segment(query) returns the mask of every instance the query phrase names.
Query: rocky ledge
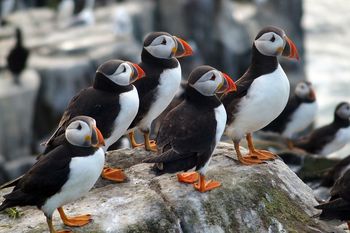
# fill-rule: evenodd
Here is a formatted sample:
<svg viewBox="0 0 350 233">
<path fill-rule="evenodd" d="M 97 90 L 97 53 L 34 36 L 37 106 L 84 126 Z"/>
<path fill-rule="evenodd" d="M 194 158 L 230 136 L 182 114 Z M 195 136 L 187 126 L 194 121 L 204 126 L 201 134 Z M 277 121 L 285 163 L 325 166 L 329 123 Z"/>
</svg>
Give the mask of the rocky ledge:
<svg viewBox="0 0 350 233">
<path fill-rule="evenodd" d="M 311 232 L 343 232 L 342 230 L 331 227 L 313 217 L 318 212 L 312 207 L 317 204 L 310 188 L 301 181 L 280 159 L 266 164 L 253 166 L 242 166 L 238 164 L 231 144 L 221 143 L 217 149 L 208 172 L 208 177 L 222 182 L 222 187 L 206 193 L 195 192 L 191 185 L 177 183 L 175 174 L 156 176 L 150 171 L 151 165 L 139 163 L 150 154 L 140 149 L 133 150 L 125 149 L 111 152 L 108 156 L 108 163 L 114 166 L 118 165 L 123 167 L 128 176 L 126 183 L 114 184 L 101 179 L 87 196 L 72 204 L 65 206 L 68 214 L 73 215 L 88 213 L 93 215 L 94 221 L 85 227 L 71 229 L 75 232 L 189 232 Z M 4 213 L 0 214 L 0 233 L 7 232 L 24 232 L 28 233 L 45 232 L 47 228 L 44 216 L 41 212 L 32 208 L 17 208 L 20 212 L 21 217 L 12 219 Z M 57 229 L 64 228 L 57 214 L 54 215 L 54 223 Z M 11 190 L 7 189 L 0 192 L 1 196 Z"/>
</svg>

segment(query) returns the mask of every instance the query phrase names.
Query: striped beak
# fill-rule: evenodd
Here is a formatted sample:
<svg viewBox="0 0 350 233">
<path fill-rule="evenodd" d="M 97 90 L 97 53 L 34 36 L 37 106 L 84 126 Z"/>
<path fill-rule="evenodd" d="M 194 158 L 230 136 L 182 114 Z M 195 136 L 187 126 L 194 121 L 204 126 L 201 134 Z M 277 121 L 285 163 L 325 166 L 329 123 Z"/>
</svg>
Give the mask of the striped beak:
<svg viewBox="0 0 350 233">
<path fill-rule="evenodd" d="M 217 93 L 224 93 L 224 95 L 225 95 L 230 92 L 236 91 L 237 89 L 236 84 L 234 82 L 227 74 L 223 73 L 222 72 L 223 79 L 223 83 L 219 87 L 216 92 Z"/>
<path fill-rule="evenodd" d="M 180 38 L 173 36 L 174 40 L 176 41 L 177 47 L 173 48 L 172 54 L 173 52 L 174 56 L 178 58 L 181 57 L 189 56 L 193 54 L 193 51 L 191 47 L 187 42 Z"/>
<path fill-rule="evenodd" d="M 283 50 L 282 55 L 286 57 L 294 59 L 299 60 L 299 57 L 297 48 L 293 41 L 291 40 L 286 36 L 285 35 L 286 42 L 287 42 L 284 49 Z"/>
<path fill-rule="evenodd" d="M 134 83 L 133 82 L 140 79 L 145 76 L 145 73 L 142 68 L 138 65 L 134 63 L 129 63 L 129 64 L 131 67 L 133 71 L 130 78 L 130 83 Z"/>
<path fill-rule="evenodd" d="M 91 143 L 93 147 L 99 147 L 97 148 L 104 146 L 105 146 L 105 142 L 102 134 L 99 129 L 95 126 L 93 126 L 92 134 L 91 139 Z"/>
</svg>

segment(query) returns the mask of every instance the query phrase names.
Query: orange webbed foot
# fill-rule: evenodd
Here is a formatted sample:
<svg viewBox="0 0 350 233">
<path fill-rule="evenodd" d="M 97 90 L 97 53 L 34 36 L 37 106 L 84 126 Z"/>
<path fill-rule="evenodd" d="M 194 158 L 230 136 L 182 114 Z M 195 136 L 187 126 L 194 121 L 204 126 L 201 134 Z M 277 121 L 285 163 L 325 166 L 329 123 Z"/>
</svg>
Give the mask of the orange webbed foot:
<svg viewBox="0 0 350 233">
<path fill-rule="evenodd" d="M 193 184 L 194 188 L 200 192 L 204 192 L 212 190 L 221 186 L 221 183 L 217 181 L 212 180 L 206 181 L 205 182 L 205 177 L 204 175 L 200 175 L 198 183 Z"/>
<path fill-rule="evenodd" d="M 91 215 L 87 214 L 87 215 L 78 216 L 74 217 L 70 217 L 64 220 L 63 219 L 63 223 L 67 226 L 74 227 L 80 227 L 85 225 L 91 222 L 92 220 Z"/>
<path fill-rule="evenodd" d="M 269 151 L 265 150 L 261 150 L 255 149 L 255 151 L 251 153 L 253 155 L 258 157 L 258 159 L 263 160 L 275 160 L 277 157 L 278 156 L 273 153 Z"/>
<path fill-rule="evenodd" d="M 156 141 L 152 140 L 150 140 L 148 144 L 146 141 L 145 145 L 145 149 L 148 151 L 157 152 L 157 146 Z"/>
<path fill-rule="evenodd" d="M 115 169 L 107 167 L 106 166 L 103 170 L 102 174 L 101 176 L 105 179 L 106 179 L 117 182 L 121 182 L 125 181 L 126 177 L 126 176 L 122 170 L 120 169 Z"/>
<path fill-rule="evenodd" d="M 192 183 L 196 182 L 199 178 L 199 174 L 196 172 L 183 172 L 185 173 L 181 173 L 177 174 L 177 177 L 179 182 L 188 183 Z"/>
<path fill-rule="evenodd" d="M 54 231 L 54 233 L 73 233 L 73 231 L 69 230 L 61 230 L 57 231 Z"/>
<path fill-rule="evenodd" d="M 251 165 L 260 164 L 264 163 L 264 161 L 259 159 L 258 157 L 254 155 L 249 155 L 251 156 L 245 156 L 241 158 L 239 158 L 239 162 L 244 165 Z"/>
</svg>

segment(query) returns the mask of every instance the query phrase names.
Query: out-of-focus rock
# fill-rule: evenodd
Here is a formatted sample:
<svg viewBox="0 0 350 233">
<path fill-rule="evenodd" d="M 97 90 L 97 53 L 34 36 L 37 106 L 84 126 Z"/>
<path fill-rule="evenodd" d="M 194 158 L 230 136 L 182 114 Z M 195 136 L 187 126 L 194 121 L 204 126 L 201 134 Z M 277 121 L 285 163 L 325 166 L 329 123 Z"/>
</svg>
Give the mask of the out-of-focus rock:
<svg viewBox="0 0 350 233">
<path fill-rule="evenodd" d="M 175 175 L 168 174 L 156 177 L 150 170 L 151 165 L 145 164 L 132 165 L 132 158 L 136 164 L 151 153 L 140 149 L 136 150 L 126 149 L 112 152 L 107 157 L 110 166 L 125 166 L 128 177 L 128 182 L 103 186 L 101 183 L 85 197 L 74 203 L 65 206 L 68 214 L 73 215 L 88 213 L 93 215 L 94 221 L 86 226 L 79 228 L 74 228 L 74 232 L 220 232 L 345 232 L 339 229 L 329 226 L 313 217 L 318 212 L 312 207 L 317 204 L 313 196 L 311 189 L 302 182 L 283 162 L 279 160 L 262 165 L 250 166 L 239 165 L 230 157 L 235 156 L 232 144 L 220 143 L 216 151 L 216 155 L 212 160 L 207 176 L 222 182 L 222 187 L 206 193 L 200 193 L 194 190 L 192 185 L 178 183 Z M 41 212 L 28 208 L 18 208 L 23 215 L 18 219 L 11 219 L 5 215 L 0 214 L 0 232 L 41 232 L 47 230 L 44 216 Z M 53 221 L 57 228 L 62 227 L 59 219 L 56 214 Z M 8 193 L 11 189 L 5 189 L 0 194 Z M 126 163 L 122 163 L 129 155 L 130 161 Z"/>
</svg>

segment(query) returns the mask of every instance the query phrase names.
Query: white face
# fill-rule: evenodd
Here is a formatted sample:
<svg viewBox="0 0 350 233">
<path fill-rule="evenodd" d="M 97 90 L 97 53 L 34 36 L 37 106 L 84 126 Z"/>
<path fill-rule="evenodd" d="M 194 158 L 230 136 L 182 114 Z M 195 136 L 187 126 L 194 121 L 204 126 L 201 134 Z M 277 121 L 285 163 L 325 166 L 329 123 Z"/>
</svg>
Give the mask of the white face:
<svg viewBox="0 0 350 233">
<path fill-rule="evenodd" d="M 349 119 L 350 117 L 350 104 L 343 104 L 336 112 L 336 113 L 340 118 L 345 119 Z"/>
<path fill-rule="evenodd" d="M 104 74 L 105 76 L 115 83 L 121 86 L 126 86 L 130 84 L 132 75 L 133 75 L 133 70 L 130 64 L 126 62 L 125 62 L 121 64 L 120 64 L 113 74 L 109 75 Z"/>
<path fill-rule="evenodd" d="M 310 87 L 307 83 L 301 82 L 302 83 L 298 83 L 295 89 L 295 93 L 298 97 L 303 98 L 307 97 L 307 95 L 308 97 L 311 91 L 311 85 Z"/>
<path fill-rule="evenodd" d="M 173 57 L 175 53 L 177 46 L 177 45 L 173 37 L 166 35 L 162 35 L 160 36 L 155 38 L 149 46 L 145 47 L 144 47 L 152 56 L 163 59 L 169 59 Z"/>
<path fill-rule="evenodd" d="M 266 33 L 265 33 L 260 37 L 254 41 L 254 43 L 259 52 L 264 55 L 269 56 L 277 56 L 282 54 L 285 45 L 285 41 L 282 37 L 277 34 L 273 32 L 268 32 Z"/>
<path fill-rule="evenodd" d="M 65 134 L 67 141 L 71 144 L 75 146 L 86 147 L 90 147 L 91 145 L 92 129 L 85 121 L 77 120 L 68 125 Z"/>
<path fill-rule="evenodd" d="M 206 73 L 198 80 L 193 84 L 189 84 L 203 95 L 206 96 L 211 96 L 215 95 L 217 90 L 223 85 L 224 81 L 224 80 L 223 76 L 221 72 L 217 70 L 211 70 Z"/>
</svg>

